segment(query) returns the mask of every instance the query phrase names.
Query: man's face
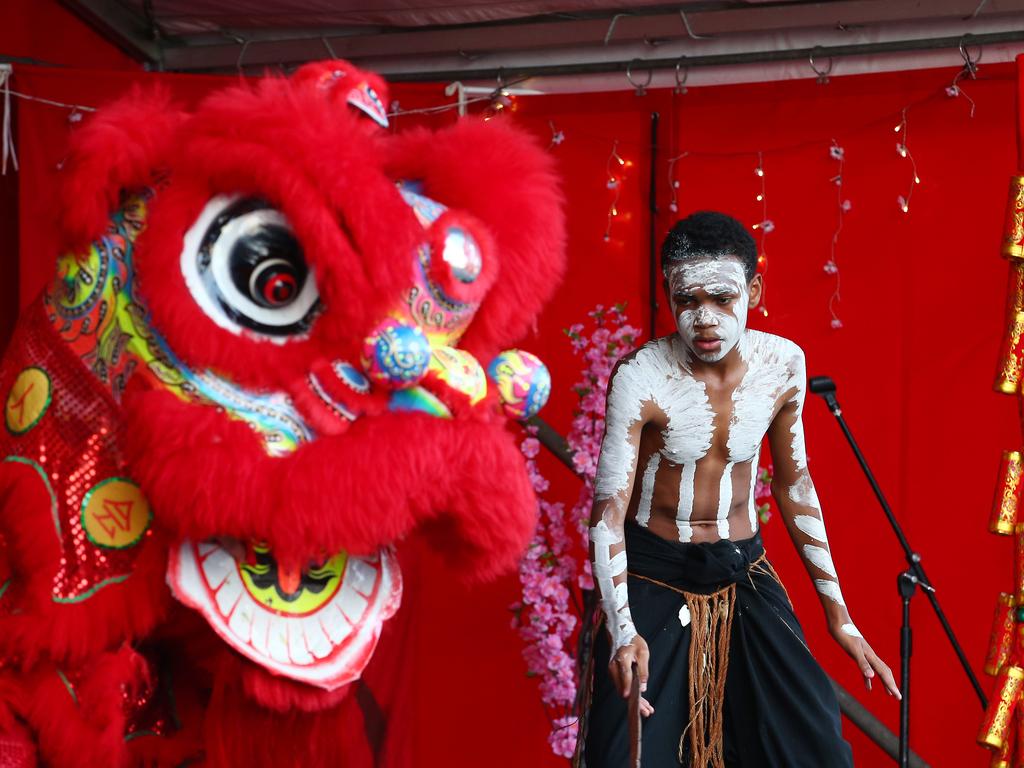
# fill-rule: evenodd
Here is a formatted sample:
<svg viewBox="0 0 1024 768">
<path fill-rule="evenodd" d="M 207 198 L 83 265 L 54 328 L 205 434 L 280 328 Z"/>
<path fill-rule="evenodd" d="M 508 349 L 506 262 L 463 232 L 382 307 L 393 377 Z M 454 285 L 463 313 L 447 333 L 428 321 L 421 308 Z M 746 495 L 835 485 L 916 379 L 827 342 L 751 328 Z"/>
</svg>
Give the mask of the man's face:
<svg viewBox="0 0 1024 768">
<path fill-rule="evenodd" d="M 691 259 L 672 267 L 666 276 L 666 287 L 679 334 L 691 355 L 705 363 L 714 363 L 723 359 L 738 343 L 746 326 L 747 312 L 751 302 L 751 291 L 760 289 L 759 275 L 748 285 L 741 261 L 735 257 Z"/>
</svg>

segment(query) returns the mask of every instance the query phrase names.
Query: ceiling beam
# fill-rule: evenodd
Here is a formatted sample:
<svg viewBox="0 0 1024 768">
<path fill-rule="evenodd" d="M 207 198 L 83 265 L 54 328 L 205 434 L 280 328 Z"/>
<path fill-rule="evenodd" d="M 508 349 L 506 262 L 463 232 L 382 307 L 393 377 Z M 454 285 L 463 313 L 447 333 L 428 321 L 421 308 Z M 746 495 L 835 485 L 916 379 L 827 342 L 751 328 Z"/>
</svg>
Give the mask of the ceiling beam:
<svg viewBox="0 0 1024 768">
<path fill-rule="evenodd" d="M 964 21 L 977 7 L 977 0 L 933 0 L 925 5 L 918 0 L 839 0 L 832 2 L 787 4 L 784 11 L 776 5 L 752 6 L 744 9 L 708 10 L 686 14 L 687 28 L 678 12 L 651 15 L 634 12 L 614 17 L 569 20 L 558 18 L 444 28 L 361 33 L 350 28 L 314 30 L 224 30 L 224 37 L 196 36 L 164 41 L 165 68 L 184 71 L 223 71 L 237 68 L 244 44 L 243 66 L 253 68 L 291 65 L 332 55 L 367 64 L 402 59 L 421 67 L 426 57 L 441 56 L 460 58 L 465 66 L 482 59 L 494 60 L 497 55 L 529 54 L 598 47 L 613 51 L 627 45 L 642 46 L 630 51 L 629 58 L 659 57 L 666 42 L 694 48 L 687 55 L 699 55 L 706 38 L 731 39 L 745 34 L 818 29 L 845 32 L 908 21 L 929 25 L 942 21 L 961 24 L 964 32 L 990 32 L 985 22 L 1024 12 L 1024 0 L 992 0 L 976 20 Z M 836 42 L 823 37 L 822 44 Z M 497 63 L 491 69 L 509 65 Z"/>
<path fill-rule="evenodd" d="M 161 61 L 161 47 L 154 39 L 152 28 L 145 18 L 133 12 L 122 3 L 112 0 L 60 0 L 61 4 L 74 13 L 129 55 L 147 64 L 159 65 Z"/>
</svg>

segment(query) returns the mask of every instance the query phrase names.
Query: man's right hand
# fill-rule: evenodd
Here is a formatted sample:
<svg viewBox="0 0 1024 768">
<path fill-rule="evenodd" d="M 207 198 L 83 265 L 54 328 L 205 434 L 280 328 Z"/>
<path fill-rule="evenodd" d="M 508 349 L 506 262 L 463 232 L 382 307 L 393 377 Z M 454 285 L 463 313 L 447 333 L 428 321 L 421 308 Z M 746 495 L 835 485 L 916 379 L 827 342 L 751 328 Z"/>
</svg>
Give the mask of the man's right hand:
<svg viewBox="0 0 1024 768">
<path fill-rule="evenodd" d="M 649 650 L 646 642 L 640 635 L 636 635 L 629 643 L 618 648 L 614 653 L 609 663 L 609 671 L 614 685 L 624 698 L 629 698 L 633 675 L 633 664 L 636 663 L 636 673 L 640 683 L 640 691 L 644 692 L 647 686 L 648 674 Z"/>
</svg>

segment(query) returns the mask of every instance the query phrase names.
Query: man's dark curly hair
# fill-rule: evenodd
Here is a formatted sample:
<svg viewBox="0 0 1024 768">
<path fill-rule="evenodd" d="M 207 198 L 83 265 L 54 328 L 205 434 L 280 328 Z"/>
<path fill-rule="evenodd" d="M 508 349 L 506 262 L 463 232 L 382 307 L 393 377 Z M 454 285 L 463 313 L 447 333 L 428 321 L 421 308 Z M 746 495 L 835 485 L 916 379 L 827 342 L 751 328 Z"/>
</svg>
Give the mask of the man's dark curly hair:
<svg viewBox="0 0 1024 768">
<path fill-rule="evenodd" d="M 719 259 L 732 256 L 740 259 L 748 282 L 755 277 L 757 269 L 757 249 L 754 239 L 744 226 L 733 217 L 714 211 L 699 211 L 677 222 L 670 231 L 663 242 L 661 249 L 662 270 L 666 276 L 673 266 L 690 259 L 703 258 Z"/>
</svg>

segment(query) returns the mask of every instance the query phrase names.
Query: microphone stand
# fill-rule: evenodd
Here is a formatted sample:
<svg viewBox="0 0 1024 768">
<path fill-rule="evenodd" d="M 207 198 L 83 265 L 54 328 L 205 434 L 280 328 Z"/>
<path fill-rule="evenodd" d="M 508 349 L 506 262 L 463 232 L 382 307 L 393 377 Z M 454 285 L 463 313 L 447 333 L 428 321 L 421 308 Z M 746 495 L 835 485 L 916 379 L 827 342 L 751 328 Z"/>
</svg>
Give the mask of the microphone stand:
<svg viewBox="0 0 1024 768">
<path fill-rule="evenodd" d="M 900 710 L 899 767 L 905 768 L 909 765 L 910 659 L 912 652 L 912 634 L 910 616 L 910 604 L 918 586 L 924 590 L 983 708 L 987 708 L 987 699 L 938 601 L 935 590 L 924 571 L 919 554 L 913 550 L 867 463 L 842 415 L 842 411 L 836 398 L 836 386 L 829 377 L 814 377 L 810 379 L 810 392 L 823 397 L 840 426 L 872 488 L 904 552 L 908 567 L 897 576 L 897 587 L 902 603 L 902 619 L 900 640 L 900 654 L 901 658 L 900 681 L 902 697 Z"/>
</svg>

